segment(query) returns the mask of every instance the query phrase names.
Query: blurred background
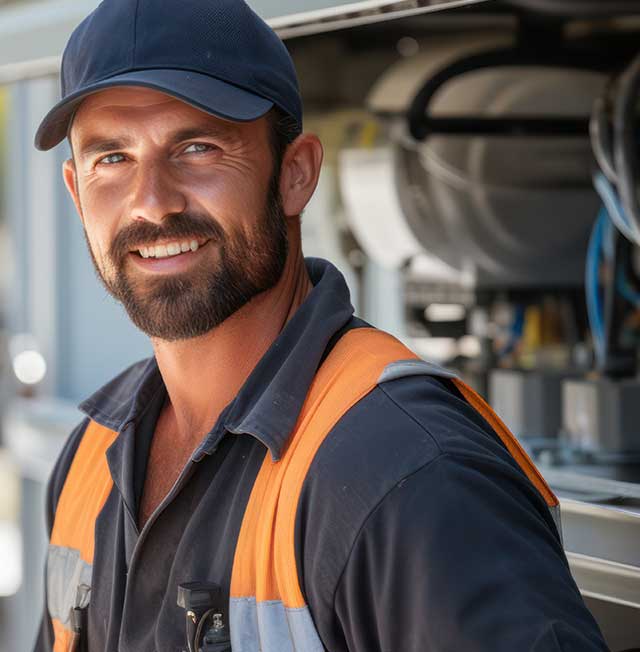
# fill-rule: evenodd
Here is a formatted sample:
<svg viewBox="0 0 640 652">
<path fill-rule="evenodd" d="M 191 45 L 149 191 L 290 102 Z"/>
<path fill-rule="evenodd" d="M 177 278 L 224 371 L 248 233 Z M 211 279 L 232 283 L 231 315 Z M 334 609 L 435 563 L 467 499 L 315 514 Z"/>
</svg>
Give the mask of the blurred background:
<svg viewBox="0 0 640 652">
<path fill-rule="evenodd" d="M 640 387 L 637 370 L 640 341 L 640 222 L 637 105 L 640 86 L 640 0 L 369 0 L 360 2 L 255 0 L 249 2 L 284 38 L 297 66 L 305 103 L 305 129 L 319 133 L 325 147 L 325 163 L 318 189 L 302 220 L 305 254 L 331 259 L 347 277 L 358 314 L 376 325 L 394 333 L 425 358 L 452 368 L 486 396 L 532 455 L 561 499 L 565 546 L 574 577 L 614 651 L 640 649 Z M 32 145 L 37 124 L 59 96 L 58 71 L 62 50 L 72 28 L 98 4 L 92 0 L 0 1 L 0 652 L 29 651 L 41 616 L 44 556 L 47 539 L 44 523 L 44 488 L 56 454 L 80 415 L 76 405 L 130 363 L 151 354 L 151 347 L 95 279 L 79 220 L 63 186 L 60 168 L 68 153 L 66 144 L 43 154 Z"/>
</svg>

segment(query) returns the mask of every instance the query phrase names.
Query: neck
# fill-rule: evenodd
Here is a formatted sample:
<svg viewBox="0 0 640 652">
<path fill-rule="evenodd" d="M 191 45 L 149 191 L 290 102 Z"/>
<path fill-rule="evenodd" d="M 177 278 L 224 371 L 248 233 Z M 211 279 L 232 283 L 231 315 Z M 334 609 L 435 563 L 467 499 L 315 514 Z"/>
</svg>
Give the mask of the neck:
<svg viewBox="0 0 640 652">
<path fill-rule="evenodd" d="M 195 446 L 212 427 L 223 409 L 236 395 L 248 376 L 312 289 L 312 285 L 305 266 L 298 238 L 290 238 L 290 250 L 282 277 L 273 288 L 258 295 L 219 326 L 202 336 L 188 340 L 173 342 L 152 339 L 154 351 L 168 394 L 164 415 L 177 439 L 176 443 Z"/>
</svg>

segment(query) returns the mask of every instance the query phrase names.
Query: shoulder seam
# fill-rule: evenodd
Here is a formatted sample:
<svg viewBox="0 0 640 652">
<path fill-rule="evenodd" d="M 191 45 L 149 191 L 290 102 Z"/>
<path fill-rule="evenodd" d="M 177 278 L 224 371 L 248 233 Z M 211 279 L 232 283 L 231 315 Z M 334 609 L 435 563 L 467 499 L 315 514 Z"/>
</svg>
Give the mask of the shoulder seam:
<svg viewBox="0 0 640 652">
<path fill-rule="evenodd" d="M 393 404 L 422 429 L 430 437 L 440 454 L 445 454 L 439 443 L 428 428 L 422 423 L 394 398 L 381 384 L 377 386 Z"/>
</svg>

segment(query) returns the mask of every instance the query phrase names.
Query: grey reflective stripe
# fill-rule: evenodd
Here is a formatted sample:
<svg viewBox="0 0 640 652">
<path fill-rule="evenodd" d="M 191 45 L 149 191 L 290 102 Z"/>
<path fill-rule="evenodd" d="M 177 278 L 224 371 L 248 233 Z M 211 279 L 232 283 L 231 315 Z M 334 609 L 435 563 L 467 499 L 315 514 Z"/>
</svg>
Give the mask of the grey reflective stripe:
<svg viewBox="0 0 640 652">
<path fill-rule="evenodd" d="M 552 506 L 549 507 L 551 514 L 557 528 L 560 538 L 560 542 L 563 543 L 563 538 L 561 518 L 561 511 L 559 503 L 558 505 Z"/>
<path fill-rule="evenodd" d="M 259 635 L 257 610 L 255 598 L 231 598 L 230 603 L 229 618 L 230 634 L 232 649 L 235 652 L 260 652 L 260 639 Z"/>
<path fill-rule="evenodd" d="M 306 607 L 294 609 L 286 608 L 287 618 L 292 635 L 296 652 L 300 651 L 309 652 L 324 652 L 325 649 L 321 642 L 310 613 L 309 609 Z"/>
<path fill-rule="evenodd" d="M 255 598 L 230 598 L 230 623 L 231 645 L 234 652 L 324 652 L 324 648 L 320 640 L 307 607 L 297 608 L 285 608 L 281 601 L 267 601 L 256 603 Z"/>
<path fill-rule="evenodd" d="M 257 616 L 260 644 L 259 650 L 273 652 L 279 651 L 286 652 L 293 652 L 295 649 L 287 620 L 287 616 L 282 602 L 278 601 L 262 601 L 257 604 Z"/>
<path fill-rule="evenodd" d="M 84 608 L 89 604 L 90 592 L 83 593 L 79 604 L 77 604 L 78 588 L 82 585 L 91 587 L 92 567 L 82 559 L 78 550 L 59 546 L 49 545 L 47 560 L 47 605 L 51 619 L 58 619 L 63 625 L 69 624 L 71 609 L 75 607 Z"/>
<path fill-rule="evenodd" d="M 422 360 L 409 359 L 393 362 L 387 365 L 378 379 L 378 384 L 407 376 L 428 375 L 452 379 L 457 378 L 456 374 L 438 365 Z"/>
</svg>

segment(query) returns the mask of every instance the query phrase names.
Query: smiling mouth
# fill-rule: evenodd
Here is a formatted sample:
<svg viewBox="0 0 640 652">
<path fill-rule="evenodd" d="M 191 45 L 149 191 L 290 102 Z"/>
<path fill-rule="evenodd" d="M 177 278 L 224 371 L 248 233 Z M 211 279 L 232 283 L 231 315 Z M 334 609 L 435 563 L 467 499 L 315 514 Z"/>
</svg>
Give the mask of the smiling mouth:
<svg viewBox="0 0 640 652">
<path fill-rule="evenodd" d="M 180 255 L 189 252 L 194 252 L 210 241 L 207 239 L 202 240 L 192 239 L 187 240 L 173 241 L 161 244 L 146 246 L 141 246 L 129 252 L 145 259 L 150 258 L 162 259 Z"/>
</svg>

